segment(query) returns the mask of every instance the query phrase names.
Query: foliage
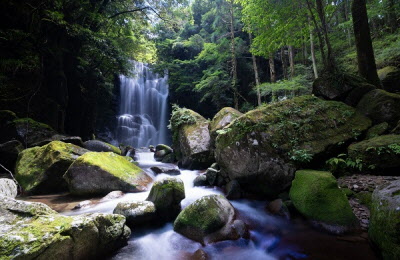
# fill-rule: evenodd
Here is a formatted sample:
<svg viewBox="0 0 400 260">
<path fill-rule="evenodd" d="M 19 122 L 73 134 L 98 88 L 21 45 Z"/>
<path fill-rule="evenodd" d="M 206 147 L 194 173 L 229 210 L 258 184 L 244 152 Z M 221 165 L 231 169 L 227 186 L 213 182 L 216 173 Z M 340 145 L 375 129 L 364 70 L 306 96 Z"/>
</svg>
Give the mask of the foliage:
<svg viewBox="0 0 400 260">
<path fill-rule="evenodd" d="M 179 134 L 179 130 L 181 126 L 186 125 L 191 125 L 196 123 L 196 118 L 190 110 L 186 108 L 182 108 L 177 105 L 178 104 L 173 104 L 172 107 L 172 112 L 170 122 L 168 126 L 168 128 L 172 130 L 173 136 L 173 143 L 178 143 Z"/>
</svg>

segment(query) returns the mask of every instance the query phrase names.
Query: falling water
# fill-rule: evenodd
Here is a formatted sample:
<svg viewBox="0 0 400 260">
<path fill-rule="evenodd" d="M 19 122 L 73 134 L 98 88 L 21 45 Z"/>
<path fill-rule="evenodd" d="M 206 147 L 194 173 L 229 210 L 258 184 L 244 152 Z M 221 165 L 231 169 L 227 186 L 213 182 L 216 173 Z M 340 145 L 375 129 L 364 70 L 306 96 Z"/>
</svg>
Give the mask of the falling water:
<svg viewBox="0 0 400 260">
<path fill-rule="evenodd" d="M 150 145 L 156 145 L 162 143 L 169 143 L 167 139 L 167 121 L 168 109 L 167 105 L 168 91 L 168 76 L 166 72 L 164 78 L 155 73 L 145 64 L 133 61 L 133 71 L 136 76 L 132 78 L 121 75 L 120 80 L 121 84 L 120 89 L 121 100 L 120 105 L 120 114 L 118 117 L 118 124 L 116 136 L 117 140 L 120 144 L 130 145 L 134 147 L 144 147 Z"/>
</svg>

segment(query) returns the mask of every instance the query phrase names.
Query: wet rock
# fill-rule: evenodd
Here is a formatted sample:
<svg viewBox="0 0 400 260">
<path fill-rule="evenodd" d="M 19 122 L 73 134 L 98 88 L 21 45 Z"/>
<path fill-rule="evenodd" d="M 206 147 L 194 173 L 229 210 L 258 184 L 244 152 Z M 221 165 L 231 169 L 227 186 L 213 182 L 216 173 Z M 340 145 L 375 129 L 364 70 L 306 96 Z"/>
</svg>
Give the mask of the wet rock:
<svg viewBox="0 0 400 260">
<path fill-rule="evenodd" d="M 195 260 L 206 260 L 210 259 L 210 258 L 207 253 L 203 250 L 201 249 L 197 249 L 199 250 L 196 250 L 190 258 L 190 259 Z"/>
<path fill-rule="evenodd" d="M 310 167 L 321 163 L 321 159 L 329 156 L 338 150 L 343 149 L 345 144 L 358 136 L 370 127 L 372 121 L 358 113 L 352 108 L 340 102 L 332 101 L 326 101 L 310 96 L 302 96 L 256 109 L 249 112 L 237 119 L 224 129 L 217 137 L 215 154 L 217 163 L 221 168 L 221 175 L 226 176 L 231 180 L 238 180 L 242 189 L 247 192 L 265 196 L 274 197 L 289 187 L 294 176 L 295 170 L 300 167 Z"/>
<path fill-rule="evenodd" d="M 174 230 L 179 233 L 191 239 L 204 244 L 225 240 L 236 239 L 240 237 L 232 237 L 232 234 L 236 234 L 232 226 L 233 222 L 235 219 L 235 211 L 231 204 L 223 196 L 217 195 L 208 195 L 197 200 L 184 209 L 177 217 L 174 223 Z"/>
<path fill-rule="evenodd" d="M 84 148 L 91 151 L 98 152 L 113 152 L 119 155 L 121 155 L 121 150 L 118 148 L 108 143 L 97 140 L 91 140 L 84 142 Z"/>
<path fill-rule="evenodd" d="M 5 167 L 10 170 L 14 170 L 16 162 L 18 157 L 18 155 L 24 148 L 21 142 L 20 142 L 16 140 L 12 140 L 1 144 L 0 145 L 0 164 L 1 164 Z"/>
<path fill-rule="evenodd" d="M 157 218 L 156 212 L 156 208 L 153 202 L 147 201 L 130 201 L 126 202 L 119 202 L 113 212 L 113 214 L 119 214 L 125 216 L 127 223 L 127 225 L 131 228 L 146 225 L 154 224 Z"/>
<path fill-rule="evenodd" d="M 90 259 L 101 258 L 126 244 L 130 234 L 130 230 L 125 224 L 125 217 L 120 215 L 104 214 L 89 214 L 73 217 L 63 216 L 54 211 L 44 204 L 40 203 L 33 203 L 11 199 L 0 195 L 0 215 L 2 218 L 0 225 L 0 255 L 5 256 L 11 259 L 54 259 L 55 256 L 60 259 Z"/>
<path fill-rule="evenodd" d="M 13 180 L 4 178 L 0 178 L 0 195 L 8 197 L 15 198 L 16 197 L 18 192 L 18 188 L 16 184 Z"/>
<path fill-rule="evenodd" d="M 352 230 L 357 227 L 358 223 L 357 219 L 353 213 L 346 196 L 338 187 L 336 180 L 331 173 L 311 170 L 302 170 L 296 172 L 290 191 L 290 198 L 295 207 L 300 213 L 306 217 L 316 226 L 335 234 L 341 234 Z"/>
<path fill-rule="evenodd" d="M 216 170 L 212 168 L 208 168 L 205 174 L 206 176 L 206 178 L 210 186 L 218 185 L 217 184 L 217 179 L 220 171 Z"/>
<path fill-rule="evenodd" d="M 286 219 L 290 219 L 290 214 L 288 209 L 282 199 L 276 199 L 276 200 L 269 202 L 267 206 L 267 209 L 271 214 L 286 218 Z"/>
<path fill-rule="evenodd" d="M 172 177 L 168 177 L 158 181 L 154 182 L 153 186 L 147 199 L 145 200 L 153 202 L 157 210 L 157 214 L 161 220 L 168 221 L 174 220 L 181 210 L 180 202 L 185 198 L 185 193 L 183 181 L 179 179 Z"/>
<path fill-rule="evenodd" d="M 173 150 L 172 148 L 168 146 L 163 144 L 160 144 L 156 146 L 155 150 L 154 159 L 157 161 L 169 163 L 167 161 L 170 161 L 171 159 L 169 155 L 173 155 Z M 172 162 L 174 161 L 170 162 L 170 163 L 174 163 Z"/>
<path fill-rule="evenodd" d="M 113 191 L 109 193 L 100 200 L 100 202 L 103 202 L 113 200 L 119 198 L 120 198 L 125 195 L 122 191 Z"/>
<path fill-rule="evenodd" d="M 236 180 L 232 180 L 227 184 L 225 188 L 226 192 L 226 198 L 233 200 L 238 199 L 240 199 L 242 194 L 241 188 L 239 182 Z"/>
<path fill-rule="evenodd" d="M 372 196 L 371 211 L 370 226 L 368 232 L 371 240 L 382 250 L 383 259 L 400 259 L 400 185 L 400 179 L 386 186 L 381 186 L 374 191 Z"/>
<path fill-rule="evenodd" d="M 86 200 L 81 202 L 80 201 L 77 205 L 76 204 L 72 210 L 76 210 L 89 207 L 94 205 L 94 203 L 90 200 Z"/>
<path fill-rule="evenodd" d="M 125 192 L 138 192 L 146 190 L 146 187 L 152 180 L 142 169 L 133 164 L 124 157 L 111 152 L 88 152 L 77 159 L 68 169 L 63 178 L 67 181 L 69 190 L 74 195 L 83 195 L 106 194 L 113 191 L 118 190 Z"/>
<path fill-rule="evenodd" d="M 180 175 L 181 173 L 178 167 L 176 166 L 154 166 L 150 168 L 155 174 L 160 174 L 162 173 L 170 175 Z"/>
<path fill-rule="evenodd" d="M 70 165 L 80 156 L 89 151 L 87 150 L 75 145 L 58 141 L 54 141 L 42 147 L 35 147 L 24 150 L 19 154 L 15 170 L 15 177 L 25 192 L 32 194 L 47 194 L 57 192 L 62 192 L 67 190 L 67 184 L 63 178 L 64 174 Z"/>
<path fill-rule="evenodd" d="M 83 147 L 84 145 L 82 140 L 81 137 L 77 136 L 70 136 L 55 134 L 57 135 L 54 135 L 50 138 L 45 139 L 31 145 L 34 146 L 43 146 L 53 141 L 61 141 L 66 143 L 70 143 L 78 146 Z"/>
<path fill-rule="evenodd" d="M 200 186 L 209 186 L 209 184 L 207 180 L 207 176 L 204 174 L 200 174 L 202 175 L 197 176 L 194 180 L 193 184 L 195 187 Z"/>
</svg>

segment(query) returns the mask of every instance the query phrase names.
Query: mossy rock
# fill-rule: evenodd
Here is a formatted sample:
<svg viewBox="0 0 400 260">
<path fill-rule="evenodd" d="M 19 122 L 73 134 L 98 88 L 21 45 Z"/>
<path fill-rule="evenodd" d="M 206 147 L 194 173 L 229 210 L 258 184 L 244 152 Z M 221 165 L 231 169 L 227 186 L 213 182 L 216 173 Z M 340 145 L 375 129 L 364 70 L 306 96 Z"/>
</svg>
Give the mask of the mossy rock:
<svg viewBox="0 0 400 260">
<path fill-rule="evenodd" d="M 336 180 L 331 173 L 327 172 L 310 170 L 301 170 L 296 172 L 289 195 L 292 202 L 297 210 L 314 224 L 328 231 L 336 234 L 346 232 L 356 227 L 358 223 L 357 219 L 353 213 L 346 196 L 338 187 Z"/>
<path fill-rule="evenodd" d="M 146 187 L 152 180 L 143 170 L 129 161 L 126 157 L 118 155 L 112 152 L 88 152 L 77 159 L 68 169 L 63 178 L 67 181 L 69 190 L 74 195 L 83 195 L 106 194 L 112 191 L 119 190 L 125 192 L 140 192 L 146 190 Z"/>
<path fill-rule="evenodd" d="M 371 91 L 363 97 L 357 106 L 357 110 L 363 114 L 371 119 L 376 124 L 386 122 L 393 126 L 400 120 L 400 95 L 388 92 L 380 89 L 375 90 Z"/>
<path fill-rule="evenodd" d="M 183 183 L 180 179 L 171 177 L 167 177 L 159 181 L 154 182 L 149 195 L 146 200 L 154 203 L 158 215 L 160 220 L 167 221 L 174 220 L 181 210 L 180 202 L 185 198 L 185 192 Z"/>
<path fill-rule="evenodd" d="M 126 217 L 127 225 L 131 228 L 136 227 L 140 227 L 146 225 L 150 225 L 157 221 L 156 209 L 154 203 L 147 201 L 129 201 L 125 202 L 118 203 L 112 214 L 118 214 L 122 215 Z"/>
<path fill-rule="evenodd" d="M 113 152 L 119 155 L 121 155 L 121 150 L 118 148 L 108 143 L 98 140 L 91 140 L 84 142 L 83 147 L 91 151 L 98 152 Z"/>
<path fill-rule="evenodd" d="M 368 233 L 370 238 L 382 251 L 383 259 L 400 259 L 400 185 L 400 181 L 398 180 L 384 187 L 379 187 L 373 192 L 370 210 L 371 213 Z"/>
<path fill-rule="evenodd" d="M 34 120 L 30 118 L 20 118 L 13 121 L 16 127 L 19 140 L 24 143 L 29 147 L 32 147 L 34 144 L 50 138 L 58 133 L 48 125 Z"/>
<path fill-rule="evenodd" d="M 174 231 L 175 231 L 191 239 L 201 243 L 209 243 L 229 239 L 232 233 L 228 231 L 235 218 L 235 211 L 231 204 L 222 195 L 208 195 L 197 200 L 188 206 L 179 214 L 174 223 Z"/>
<path fill-rule="evenodd" d="M 383 89 L 389 92 L 396 93 L 400 93 L 400 69 L 396 67 L 392 66 L 389 66 L 378 70 L 378 75 L 382 83 L 383 87 Z"/>
<path fill-rule="evenodd" d="M 33 203 L 11 199 L 0 195 L 1 202 L 0 207 L 0 214 L 2 218 L 0 242 L 0 255 L 3 260 L 14 259 L 93 259 L 98 258 L 110 253 L 126 244 L 130 234 L 129 228 L 125 226 L 125 217 L 120 215 L 104 214 L 90 214 L 73 217 L 63 216 L 58 214 L 43 203 Z"/>
<path fill-rule="evenodd" d="M 261 107 L 245 114 L 220 131 L 216 141 L 215 155 L 223 176 L 227 175 L 232 180 L 237 179 L 243 189 L 250 192 L 273 197 L 289 187 L 294 175 L 295 170 L 300 167 L 312 167 L 345 149 L 346 144 L 357 138 L 371 126 L 371 120 L 356 112 L 355 109 L 341 102 L 333 101 L 327 101 L 311 96 L 300 96 L 292 99 Z"/>
<path fill-rule="evenodd" d="M 166 161 L 170 161 L 170 159 L 171 159 L 169 155 L 173 154 L 173 149 L 170 147 L 164 144 L 160 144 L 156 146 L 155 150 L 154 159 L 157 161 L 164 161 L 164 158 Z"/>
<path fill-rule="evenodd" d="M 226 126 L 228 125 L 234 120 L 244 114 L 231 107 L 226 107 L 222 109 L 213 117 L 213 118 L 209 125 L 209 129 L 211 138 L 211 146 L 214 146 L 215 140 L 218 134 L 217 131 L 222 129 Z"/>
<path fill-rule="evenodd" d="M 367 171 L 378 173 L 382 175 L 392 175 L 390 174 L 400 175 L 400 135 L 384 135 L 376 137 L 348 146 L 348 152 L 349 158 L 353 161 L 359 161 L 362 165 L 362 170 Z"/>
<path fill-rule="evenodd" d="M 384 134 L 384 133 L 388 131 L 389 127 L 389 124 L 386 122 L 384 122 L 377 125 L 375 125 L 368 130 L 366 135 L 366 139 L 370 139 Z"/>
<path fill-rule="evenodd" d="M 57 192 L 67 191 L 67 185 L 65 181 L 62 177 L 71 164 L 80 156 L 89 151 L 74 145 L 58 141 L 54 141 L 42 147 L 35 147 L 24 150 L 19 154 L 15 170 L 15 177 L 26 193 L 33 194 L 47 194 Z"/>
</svg>

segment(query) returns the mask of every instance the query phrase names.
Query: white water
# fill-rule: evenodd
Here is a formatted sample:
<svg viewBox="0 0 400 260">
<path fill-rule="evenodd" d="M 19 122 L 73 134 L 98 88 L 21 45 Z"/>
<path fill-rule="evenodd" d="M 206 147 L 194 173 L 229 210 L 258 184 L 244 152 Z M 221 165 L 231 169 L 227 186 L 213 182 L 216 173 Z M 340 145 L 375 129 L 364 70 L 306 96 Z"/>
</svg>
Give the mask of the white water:
<svg viewBox="0 0 400 260">
<path fill-rule="evenodd" d="M 132 61 L 135 77 L 131 78 L 121 75 L 120 78 L 121 83 L 120 90 L 120 114 L 118 117 L 118 123 L 116 137 L 118 143 L 128 145 L 135 147 L 146 147 L 150 145 L 156 145 L 162 143 L 168 143 L 167 136 L 167 125 L 168 107 L 167 103 L 168 93 L 168 76 L 166 72 L 164 78 L 155 73 L 146 65 L 140 62 Z"/>
</svg>

